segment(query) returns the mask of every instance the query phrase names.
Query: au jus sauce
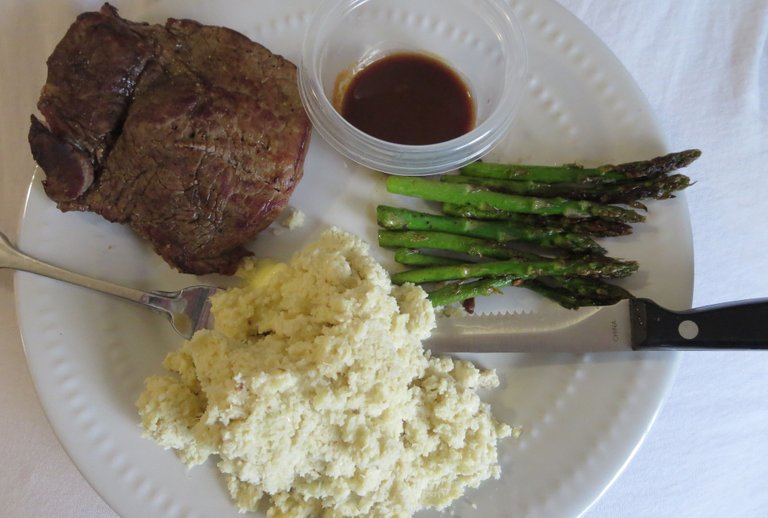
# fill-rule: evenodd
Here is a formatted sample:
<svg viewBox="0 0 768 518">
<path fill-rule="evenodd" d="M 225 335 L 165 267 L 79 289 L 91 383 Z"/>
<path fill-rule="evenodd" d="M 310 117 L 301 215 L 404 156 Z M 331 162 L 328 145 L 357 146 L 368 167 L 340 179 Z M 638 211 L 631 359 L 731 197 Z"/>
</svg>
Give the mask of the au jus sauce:
<svg viewBox="0 0 768 518">
<path fill-rule="evenodd" d="M 376 60 L 353 76 L 343 94 L 340 111 L 343 117 L 354 126 L 373 137 L 398 144 L 423 145 L 447 141 L 469 132 L 474 125 L 475 115 L 474 101 L 468 87 L 455 71 L 438 59 L 419 53 L 398 53 Z"/>
</svg>

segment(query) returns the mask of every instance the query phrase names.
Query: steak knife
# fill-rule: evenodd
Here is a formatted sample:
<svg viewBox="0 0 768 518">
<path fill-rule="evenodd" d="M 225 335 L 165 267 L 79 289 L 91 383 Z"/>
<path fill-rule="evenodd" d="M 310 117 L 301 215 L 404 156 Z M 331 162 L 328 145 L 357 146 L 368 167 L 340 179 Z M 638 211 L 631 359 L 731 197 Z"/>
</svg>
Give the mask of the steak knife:
<svg viewBox="0 0 768 518">
<path fill-rule="evenodd" d="M 682 311 L 673 311 L 662 307 L 649 299 L 638 298 L 625 300 L 611 306 L 570 310 L 558 307 L 531 313 L 472 315 L 440 318 L 437 329 L 425 343 L 425 347 L 437 353 L 470 352 L 568 352 L 573 353 L 657 350 L 715 350 L 768 349 L 768 298 L 720 304 Z"/>
</svg>

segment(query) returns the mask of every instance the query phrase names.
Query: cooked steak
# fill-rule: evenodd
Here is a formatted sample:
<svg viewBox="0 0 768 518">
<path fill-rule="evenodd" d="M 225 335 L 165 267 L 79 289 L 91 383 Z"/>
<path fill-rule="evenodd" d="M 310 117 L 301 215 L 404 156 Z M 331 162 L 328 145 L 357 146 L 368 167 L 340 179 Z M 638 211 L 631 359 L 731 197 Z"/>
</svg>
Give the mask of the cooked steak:
<svg viewBox="0 0 768 518">
<path fill-rule="evenodd" d="M 311 127 L 298 95 L 295 65 L 240 34 L 227 28 L 207 26 L 188 20 L 169 19 L 164 26 L 130 22 L 119 17 L 116 10 L 106 3 L 98 13 L 84 13 L 77 18 L 48 60 L 48 76 L 38 106 L 48 125 L 33 116 L 29 137 L 32 154 L 45 173 L 44 189 L 61 210 L 93 211 L 114 222 L 126 223 L 149 242 L 168 263 L 186 273 L 233 273 L 240 259 L 250 252 L 243 246 L 274 220 L 284 207 L 301 177 Z"/>
</svg>

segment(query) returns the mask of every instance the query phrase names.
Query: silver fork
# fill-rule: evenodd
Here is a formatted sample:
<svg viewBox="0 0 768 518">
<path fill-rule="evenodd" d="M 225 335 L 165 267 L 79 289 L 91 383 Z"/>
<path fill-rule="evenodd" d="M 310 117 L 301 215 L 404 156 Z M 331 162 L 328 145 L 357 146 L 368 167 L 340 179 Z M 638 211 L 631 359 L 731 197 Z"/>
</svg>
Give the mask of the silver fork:
<svg viewBox="0 0 768 518">
<path fill-rule="evenodd" d="M 211 313 L 210 296 L 219 289 L 212 286 L 191 286 L 174 292 L 160 291 L 147 292 L 78 274 L 44 262 L 21 252 L 0 231 L 0 268 L 6 268 L 25 271 L 111 295 L 143 305 L 164 314 L 171 323 L 175 331 L 186 339 L 190 339 L 197 330 L 212 327 L 213 317 Z"/>
</svg>

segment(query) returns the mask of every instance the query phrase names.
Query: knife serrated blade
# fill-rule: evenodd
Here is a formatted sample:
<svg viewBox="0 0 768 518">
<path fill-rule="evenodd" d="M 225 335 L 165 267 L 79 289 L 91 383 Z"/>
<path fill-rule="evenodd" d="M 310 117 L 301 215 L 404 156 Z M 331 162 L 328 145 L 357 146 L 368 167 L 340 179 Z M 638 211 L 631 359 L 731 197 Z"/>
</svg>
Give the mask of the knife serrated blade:
<svg viewBox="0 0 768 518">
<path fill-rule="evenodd" d="M 576 310 L 554 307 L 535 312 L 456 316 L 439 318 L 437 329 L 425 343 L 425 347 L 439 353 L 460 352 L 566 352 L 579 353 L 603 351 L 632 351 L 630 312 L 629 301 L 622 301 L 612 306 L 581 308 Z"/>
<path fill-rule="evenodd" d="M 649 299 L 629 299 L 610 306 L 572 310 L 556 307 L 530 313 L 461 316 L 440 318 L 436 332 L 425 342 L 425 347 L 437 353 L 476 352 L 565 352 L 576 353 L 665 349 L 682 350 L 705 350 L 768 349 L 768 298 L 720 304 L 683 311 L 672 311 L 661 307 Z"/>
</svg>

